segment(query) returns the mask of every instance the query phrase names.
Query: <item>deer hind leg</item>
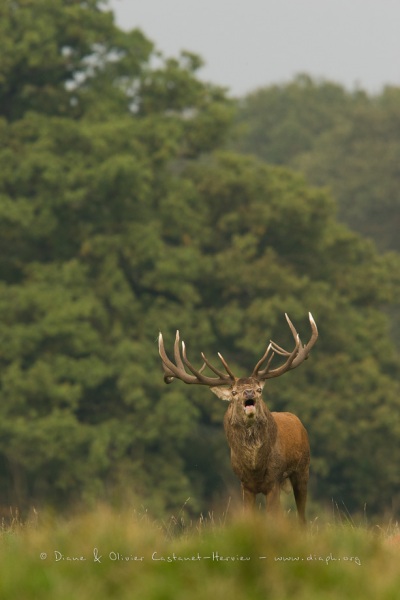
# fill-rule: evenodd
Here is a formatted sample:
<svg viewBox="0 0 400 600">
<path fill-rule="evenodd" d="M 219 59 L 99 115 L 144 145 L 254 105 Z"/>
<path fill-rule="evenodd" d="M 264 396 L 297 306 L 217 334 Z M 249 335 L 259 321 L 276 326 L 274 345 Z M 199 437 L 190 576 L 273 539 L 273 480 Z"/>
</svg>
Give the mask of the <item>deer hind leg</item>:
<svg viewBox="0 0 400 600">
<path fill-rule="evenodd" d="M 302 524 L 306 525 L 306 518 L 305 513 L 307 497 L 308 471 L 308 467 L 306 472 L 294 473 L 290 478 L 293 489 L 297 510 L 299 520 Z"/>
</svg>

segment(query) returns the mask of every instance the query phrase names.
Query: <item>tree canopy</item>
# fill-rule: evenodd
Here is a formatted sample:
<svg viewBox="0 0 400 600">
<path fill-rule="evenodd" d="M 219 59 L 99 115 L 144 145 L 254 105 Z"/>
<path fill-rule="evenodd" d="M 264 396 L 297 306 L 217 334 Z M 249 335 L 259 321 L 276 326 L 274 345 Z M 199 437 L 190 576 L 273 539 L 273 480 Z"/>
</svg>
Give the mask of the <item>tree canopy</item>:
<svg viewBox="0 0 400 600">
<path fill-rule="evenodd" d="M 237 128 L 234 146 L 238 150 L 256 155 L 271 164 L 287 165 L 302 171 L 311 183 L 328 187 L 337 201 L 339 218 L 353 229 L 374 240 L 380 250 L 400 250 L 398 231 L 399 225 L 400 204 L 398 163 L 400 154 L 400 89 L 390 85 L 377 95 L 369 95 L 362 90 L 348 91 L 339 85 L 326 81 L 316 81 L 306 75 L 300 75 L 288 84 L 271 86 L 255 91 L 238 102 Z"/>
<path fill-rule="evenodd" d="M 178 384 L 164 386 L 156 342 L 159 329 L 171 346 L 175 329 L 180 329 L 193 363 L 201 352 L 223 352 L 238 373 L 246 375 L 264 351 L 270 337 L 283 345 L 291 343 L 283 312 L 288 312 L 304 338 L 308 336 L 307 313 L 311 309 L 319 325 L 320 339 L 306 365 L 268 386 L 266 402 L 274 410 L 291 410 L 300 416 L 309 430 L 312 449 L 313 496 L 319 501 L 344 500 L 349 509 L 361 509 L 365 503 L 377 513 L 398 503 L 399 356 L 390 338 L 387 314 L 399 292 L 398 257 L 377 252 L 375 246 L 337 221 L 335 202 L 326 191 L 311 187 L 300 174 L 227 149 L 234 108 L 220 88 L 199 81 L 200 58 L 188 53 L 166 60 L 140 31 L 124 32 L 117 28 L 105 4 L 96 0 L 22 0 L 2 3 L 0 51 L 0 456 L 1 502 L 27 506 L 37 502 L 62 508 L 80 502 L 131 497 L 156 513 L 182 506 L 190 496 L 192 510 L 206 510 L 231 484 L 228 450 L 222 432 L 223 407 L 205 389 Z"/>
</svg>

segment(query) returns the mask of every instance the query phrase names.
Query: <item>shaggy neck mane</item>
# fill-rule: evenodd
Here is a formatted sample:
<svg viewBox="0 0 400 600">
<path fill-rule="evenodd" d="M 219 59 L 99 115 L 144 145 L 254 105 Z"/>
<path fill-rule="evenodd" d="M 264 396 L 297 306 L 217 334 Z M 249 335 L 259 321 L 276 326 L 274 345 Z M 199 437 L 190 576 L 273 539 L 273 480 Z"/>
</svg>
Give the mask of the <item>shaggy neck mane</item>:
<svg viewBox="0 0 400 600">
<path fill-rule="evenodd" d="M 277 435 L 277 425 L 272 415 L 264 402 L 260 402 L 260 408 L 258 416 L 250 421 L 239 413 L 238 414 L 237 407 L 232 408 L 232 412 L 228 418 L 229 424 L 235 434 L 231 436 L 232 443 L 236 448 L 241 445 L 250 446 L 263 444 L 274 445 Z"/>
</svg>

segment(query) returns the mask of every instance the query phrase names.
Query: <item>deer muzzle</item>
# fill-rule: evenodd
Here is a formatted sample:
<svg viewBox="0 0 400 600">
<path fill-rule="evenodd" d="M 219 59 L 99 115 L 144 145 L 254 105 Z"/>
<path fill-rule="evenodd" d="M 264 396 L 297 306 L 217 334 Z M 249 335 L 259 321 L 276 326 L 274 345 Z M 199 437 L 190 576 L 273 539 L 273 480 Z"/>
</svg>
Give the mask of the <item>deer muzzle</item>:
<svg viewBox="0 0 400 600">
<path fill-rule="evenodd" d="M 249 417 L 253 417 L 255 413 L 255 391 L 252 389 L 246 389 L 243 391 L 244 401 L 244 410 L 247 416 Z"/>
</svg>

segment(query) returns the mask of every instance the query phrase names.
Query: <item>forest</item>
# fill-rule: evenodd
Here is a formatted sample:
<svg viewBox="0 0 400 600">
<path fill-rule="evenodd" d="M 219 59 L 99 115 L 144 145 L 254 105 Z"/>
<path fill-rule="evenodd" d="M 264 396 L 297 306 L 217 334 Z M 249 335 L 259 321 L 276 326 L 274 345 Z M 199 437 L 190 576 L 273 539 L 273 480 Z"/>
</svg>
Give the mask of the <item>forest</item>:
<svg viewBox="0 0 400 600">
<path fill-rule="evenodd" d="M 201 79 L 202 58 L 187 51 L 176 57 L 164 57 L 143 31 L 118 29 L 107 3 L 100 0 L 1 0 L 0 13 L 0 506 L 51 507 L 58 511 L 105 502 L 116 505 L 128 502 L 162 516 L 183 506 L 194 515 L 225 505 L 240 489 L 232 472 L 222 422 L 226 406 L 202 386 L 165 385 L 156 342 L 160 330 L 170 351 L 179 328 L 191 361 L 200 367 L 202 351 L 213 362 L 220 351 L 239 376 L 248 376 L 271 339 L 288 348 L 292 339 L 283 313 L 288 313 L 304 341 L 309 337 L 308 311 L 316 318 L 320 337 L 308 361 L 297 370 L 269 382 L 263 394 L 269 409 L 297 413 L 309 432 L 312 455 L 310 494 L 312 507 L 343 506 L 349 513 L 400 515 L 400 329 L 399 308 L 400 286 L 400 88 L 386 87 L 377 96 L 299 74 L 293 81 L 257 90 L 243 98 L 231 98 L 229 91 Z"/>
</svg>

